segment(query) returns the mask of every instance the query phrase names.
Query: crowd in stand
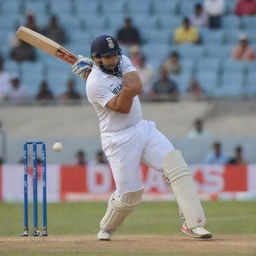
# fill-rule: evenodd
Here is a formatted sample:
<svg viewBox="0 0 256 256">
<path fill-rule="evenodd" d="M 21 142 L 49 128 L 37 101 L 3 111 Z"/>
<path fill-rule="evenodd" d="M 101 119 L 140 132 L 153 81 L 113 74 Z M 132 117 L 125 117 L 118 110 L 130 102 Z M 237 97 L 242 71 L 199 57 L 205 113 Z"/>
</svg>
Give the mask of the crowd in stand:
<svg viewBox="0 0 256 256">
<path fill-rule="evenodd" d="M 223 151 L 221 141 L 214 141 L 212 144 L 212 148 L 207 154 L 206 152 L 205 158 L 201 160 L 201 163 L 210 164 L 225 164 L 242 165 L 248 163 L 244 156 L 243 148 L 241 145 L 237 145 L 234 149 L 234 154 L 230 157 Z M 188 131 L 188 133 L 184 136 L 193 142 L 193 140 L 198 140 L 202 139 L 203 140 L 207 138 L 213 138 L 214 134 L 205 129 L 203 119 L 198 118 L 194 121 L 192 129 Z M 92 164 L 107 164 L 106 156 L 102 150 L 98 150 L 95 154 L 94 160 L 91 162 L 88 161 L 85 150 L 80 149 L 76 152 L 74 157 L 75 159 L 73 164 L 78 165 L 85 165 L 89 163 Z M 7 132 L 0 121 L 0 137 L 1 145 L 5 144 L 4 140 L 6 140 Z M 1 147 L 2 156 L 0 153 L 0 165 L 5 163 L 6 153 Z M 19 162 L 19 163 L 23 163 L 23 156 Z"/>
<path fill-rule="evenodd" d="M 134 25 L 131 17 L 127 17 L 124 21 L 123 27 L 116 31 L 116 37 L 121 46 L 128 48 L 128 54 L 137 69 L 143 84 L 142 96 L 152 100 L 157 99 L 166 99 L 172 101 L 176 101 L 183 97 L 196 100 L 200 100 L 206 97 L 203 85 L 193 76 L 187 86 L 186 84 L 186 92 L 181 94 L 179 82 L 174 78 L 180 75 L 185 70 L 181 63 L 182 58 L 177 51 L 172 51 L 169 56 L 157 70 L 151 65 L 145 53 L 141 50 L 143 43 L 142 28 L 138 28 Z M 201 30 L 205 28 L 216 30 L 222 27 L 222 20 L 225 13 L 225 0 L 204 0 L 199 3 L 195 2 L 193 13 L 183 18 L 182 24 L 175 29 L 173 38 L 171 40 L 177 45 L 192 44 L 199 45 L 204 43 L 201 34 Z M 4 65 L 5 60 L 1 57 L 0 68 L 0 100 L 8 101 L 12 102 L 21 100 L 28 99 L 30 94 L 26 91 L 27 85 L 22 83 L 22 78 L 17 74 L 10 74 L 5 70 Z M 60 24 L 56 15 L 52 15 L 49 19 L 49 24 L 42 28 L 37 23 L 36 15 L 32 13 L 27 13 L 25 26 L 43 34 L 61 44 L 69 42 L 66 31 Z M 60 95 L 55 95 L 46 79 L 41 82 L 39 90 L 37 94 L 32 97 L 37 100 L 53 100 L 60 99 L 65 101 L 70 99 L 72 100 L 81 99 L 81 95 L 76 89 L 74 80 L 68 79 L 66 82 L 67 91 Z M 233 49 L 230 57 L 235 60 L 240 61 L 252 61 L 256 60 L 256 54 L 250 43 L 250 35 L 243 34 L 238 36 L 238 43 Z M 11 42 L 13 46 L 9 54 L 10 58 L 18 63 L 25 61 L 36 61 L 37 59 L 35 48 L 21 41 L 15 39 Z M 249 16 L 256 15 L 256 0 L 238 0 L 233 13 L 238 16 Z"/>
</svg>

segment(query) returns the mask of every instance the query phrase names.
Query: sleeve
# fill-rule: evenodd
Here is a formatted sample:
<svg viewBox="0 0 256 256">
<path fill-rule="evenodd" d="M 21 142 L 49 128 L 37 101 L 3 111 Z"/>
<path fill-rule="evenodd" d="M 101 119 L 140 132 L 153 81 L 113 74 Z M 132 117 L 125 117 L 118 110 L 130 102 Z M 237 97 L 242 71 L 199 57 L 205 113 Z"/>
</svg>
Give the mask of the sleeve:
<svg viewBox="0 0 256 256">
<path fill-rule="evenodd" d="M 120 67 L 122 74 L 125 74 L 133 71 L 137 71 L 135 67 L 133 65 L 129 59 L 129 58 L 124 55 L 122 55 L 122 58 L 120 62 Z"/>
<path fill-rule="evenodd" d="M 109 88 L 105 87 L 103 86 L 105 85 L 92 84 L 91 86 L 87 86 L 87 97 L 90 103 L 97 103 L 103 107 L 105 107 L 108 102 L 114 97 L 116 96 Z"/>
</svg>

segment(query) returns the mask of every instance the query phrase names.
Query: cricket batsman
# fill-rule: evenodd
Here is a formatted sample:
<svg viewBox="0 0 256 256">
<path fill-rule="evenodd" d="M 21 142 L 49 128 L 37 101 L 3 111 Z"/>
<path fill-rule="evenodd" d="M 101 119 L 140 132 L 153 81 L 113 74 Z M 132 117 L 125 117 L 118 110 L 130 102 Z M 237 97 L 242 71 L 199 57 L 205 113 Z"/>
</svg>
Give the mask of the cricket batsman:
<svg viewBox="0 0 256 256">
<path fill-rule="evenodd" d="M 142 119 L 142 114 L 140 101 L 138 95 L 140 94 L 142 85 L 138 73 L 127 56 L 123 55 L 117 41 L 114 37 L 107 35 L 100 35 L 94 39 L 91 45 L 91 60 L 80 55 L 78 60 L 72 67 L 72 71 L 83 79 L 87 79 L 86 84 L 86 91 L 89 102 L 93 105 L 98 117 L 101 135 L 102 147 L 110 164 L 116 186 L 115 192 L 110 196 L 106 212 L 100 223 L 100 228 L 98 234 L 98 240 L 111 240 L 111 235 L 122 223 L 129 214 L 141 203 L 143 190 L 143 184 L 141 184 L 139 172 L 140 164 L 142 162 L 165 175 L 178 203 L 179 210 L 183 220 L 181 231 L 188 235 L 197 238 L 212 238 L 211 233 L 204 228 L 206 222 L 206 218 L 199 199 L 191 173 L 180 151 L 174 148 L 170 141 L 157 129 L 154 122 Z"/>
</svg>

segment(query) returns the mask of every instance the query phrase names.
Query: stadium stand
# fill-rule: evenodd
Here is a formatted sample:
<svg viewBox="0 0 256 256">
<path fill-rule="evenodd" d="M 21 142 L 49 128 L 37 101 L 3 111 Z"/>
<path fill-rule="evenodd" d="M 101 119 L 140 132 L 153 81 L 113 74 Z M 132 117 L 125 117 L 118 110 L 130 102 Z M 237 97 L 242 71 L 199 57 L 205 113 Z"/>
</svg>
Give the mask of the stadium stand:
<svg viewBox="0 0 256 256">
<path fill-rule="evenodd" d="M 34 13 L 39 27 L 44 28 L 48 22 L 51 15 L 56 14 L 62 27 L 64 27 L 69 37 L 69 42 L 63 46 L 78 54 L 89 55 L 90 43 L 95 36 L 102 33 L 115 36 L 117 31 L 123 24 L 125 18 L 129 16 L 142 35 L 143 41 L 141 47 L 143 53 L 153 67 L 159 70 L 164 61 L 172 50 L 177 50 L 181 57 L 183 68 L 182 74 L 176 77 L 182 92 L 186 90 L 188 80 L 194 77 L 198 78 L 209 97 L 236 96 L 256 96 L 256 78 L 253 74 L 255 67 L 255 61 L 248 63 L 230 60 L 232 48 L 236 45 L 241 34 L 247 35 L 254 50 L 256 50 L 256 36 L 255 32 L 256 18 L 249 16 L 238 17 L 234 14 L 235 0 L 226 0 L 226 10 L 222 20 L 222 28 L 215 30 L 205 28 L 200 30 L 201 43 L 196 45 L 187 45 L 177 46 L 173 40 L 173 34 L 176 28 L 180 26 L 183 17 L 192 14 L 195 3 L 203 3 L 203 0 L 196 1 L 180 0 L 145 0 L 141 1 L 133 0 L 97 0 L 93 1 L 85 0 L 62 0 L 60 9 L 59 1 L 47 0 L 43 1 L 35 0 L 0 0 L 0 54 L 4 57 L 7 69 L 12 73 L 21 72 L 22 79 L 29 82 L 24 64 L 20 67 L 9 60 L 9 51 L 14 42 L 14 33 L 18 26 L 24 24 L 27 13 Z M 46 70 L 53 66 L 49 60 L 51 56 L 37 50 L 38 60 L 30 66 Z M 59 65 L 57 60 L 51 60 L 56 64 L 55 68 L 63 74 L 67 71 L 68 67 L 64 65 Z M 54 75 L 57 82 L 60 75 L 56 74 L 50 74 L 50 82 L 54 84 Z M 129 54 L 129 49 L 125 48 L 123 52 Z M 41 76 L 40 70 L 36 70 L 39 74 Z M 59 93 L 59 89 L 54 92 Z"/>
</svg>

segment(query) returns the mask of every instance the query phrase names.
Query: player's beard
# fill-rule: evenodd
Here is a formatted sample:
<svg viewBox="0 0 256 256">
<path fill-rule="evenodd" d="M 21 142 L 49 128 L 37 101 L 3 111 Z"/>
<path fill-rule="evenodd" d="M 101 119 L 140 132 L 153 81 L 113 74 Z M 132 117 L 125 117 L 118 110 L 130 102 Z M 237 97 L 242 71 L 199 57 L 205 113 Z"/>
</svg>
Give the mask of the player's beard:
<svg viewBox="0 0 256 256">
<path fill-rule="evenodd" d="M 105 65 L 107 64 L 104 65 L 102 62 L 101 64 L 104 68 L 110 71 L 114 71 L 114 70 L 117 66 L 119 62 L 119 60 L 116 61 L 116 62 Z"/>
</svg>

